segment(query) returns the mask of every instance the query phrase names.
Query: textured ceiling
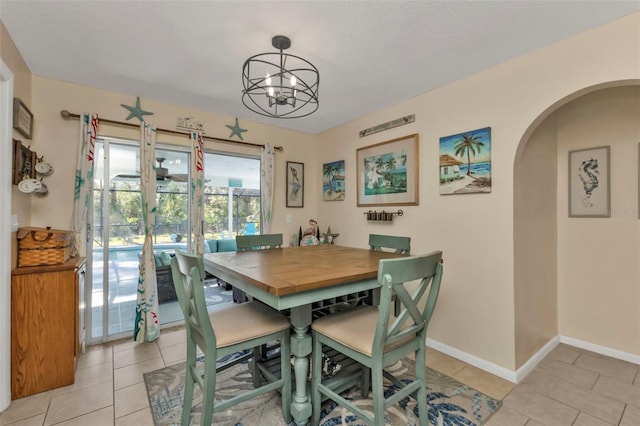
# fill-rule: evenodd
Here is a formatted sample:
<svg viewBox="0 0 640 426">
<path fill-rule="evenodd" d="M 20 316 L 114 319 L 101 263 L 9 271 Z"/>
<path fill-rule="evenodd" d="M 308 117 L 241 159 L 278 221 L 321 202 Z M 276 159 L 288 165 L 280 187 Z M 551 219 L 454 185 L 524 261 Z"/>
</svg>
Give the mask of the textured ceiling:
<svg viewBox="0 0 640 426">
<path fill-rule="evenodd" d="M 277 126 L 315 134 L 382 108 L 421 94 L 514 57 L 588 30 L 640 10 L 640 1 L 287 1 L 56 1 L 0 0 L 0 17 L 32 72 L 37 75 L 236 117 Z M 241 71 L 244 60 L 258 53 L 273 51 L 271 37 L 280 33 L 291 38 L 293 44 L 287 52 L 310 60 L 320 71 L 319 110 L 307 118 L 282 120 L 265 118 L 247 110 L 241 103 Z M 66 108 L 62 99 L 60 109 Z"/>
</svg>

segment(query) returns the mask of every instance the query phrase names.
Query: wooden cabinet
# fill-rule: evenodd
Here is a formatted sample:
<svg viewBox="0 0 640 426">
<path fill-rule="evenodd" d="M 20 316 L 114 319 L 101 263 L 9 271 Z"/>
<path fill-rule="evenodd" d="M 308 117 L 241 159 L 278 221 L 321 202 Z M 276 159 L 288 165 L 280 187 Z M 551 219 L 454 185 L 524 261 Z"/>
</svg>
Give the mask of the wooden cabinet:
<svg viewBox="0 0 640 426">
<path fill-rule="evenodd" d="M 85 258 L 74 258 L 64 264 L 49 266 L 15 268 L 12 272 L 11 311 L 11 388 L 12 400 L 74 383 L 75 364 L 84 346 L 84 290 Z"/>
</svg>

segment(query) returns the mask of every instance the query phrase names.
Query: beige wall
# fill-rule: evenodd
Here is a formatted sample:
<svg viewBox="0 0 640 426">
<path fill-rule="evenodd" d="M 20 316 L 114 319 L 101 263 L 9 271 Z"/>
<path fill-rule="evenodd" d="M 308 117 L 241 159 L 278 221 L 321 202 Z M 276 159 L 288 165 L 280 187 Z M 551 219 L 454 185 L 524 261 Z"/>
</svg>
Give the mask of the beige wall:
<svg viewBox="0 0 640 426">
<path fill-rule="evenodd" d="M 515 278 L 514 282 L 515 344 L 516 368 L 521 366 L 547 343 L 558 334 L 557 319 L 557 231 L 556 227 L 557 215 L 557 130 L 553 115 L 541 124 L 526 143 L 521 159 L 514 167 L 514 266 Z"/>
<path fill-rule="evenodd" d="M 557 112 L 558 170 L 558 326 L 559 334 L 628 353 L 640 355 L 640 224 L 638 218 L 638 144 L 640 140 L 640 86 L 606 89 L 585 96 L 567 105 Z M 568 151 L 605 145 L 610 145 L 611 218 L 568 218 L 567 172 Z"/>
<path fill-rule="evenodd" d="M 63 120 L 59 112 L 64 109 L 73 113 L 94 112 L 107 119 L 123 121 L 129 113 L 120 104 L 135 105 L 135 96 L 106 91 L 46 78 L 33 76 L 33 111 L 36 118 L 36 134 L 39 141 L 38 153 L 54 166 L 55 173 L 46 179 L 49 190 L 49 196 L 32 200 L 32 226 L 51 226 L 55 228 L 69 229 L 72 209 L 79 120 Z M 318 167 L 312 160 L 315 147 L 313 135 L 263 125 L 240 119 L 239 125 L 249 131 L 243 133 L 244 140 L 253 143 L 269 143 L 283 146 L 284 150 L 276 153 L 275 198 L 273 212 L 272 231 L 291 234 L 314 215 L 317 207 L 315 198 L 306 193 L 304 208 L 288 209 L 284 208 L 285 188 L 285 177 L 284 173 L 286 161 L 305 162 L 306 188 L 312 189 L 318 185 Z M 177 117 L 192 116 L 197 120 L 203 122 L 206 135 L 229 138 L 230 130 L 224 125 L 234 124 L 235 118 L 163 103 L 148 99 L 141 99 L 142 109 L 155 113 L 146 120 L 160 128 L 175 129 Z M 101 124 L 98 131 L 99 135 L 139 140 L 139 129 Z M 261 155 L 259 149 L 205 141 L 205 149 L 240 153 L 252 155 Z M 166 135 L 159 132 L 156 144 L 189 145 L 186 137 Z M 292 215 L 292 224 L 285 224 L 285 218 L 287 213 Z M 136 118 L 129 122 L 138 123 Z"/>
<path fill-rule="evenodd" d="M 569 96 L 566 104 L 551 113 L 535 130 L 529 140 L 524 140 L 514 167 L 515 190 L 514 205 L 516 349 L 516 366 L 521 366 L 556 335 L 576 339 L 594 347 L 599 346 L 625 354 L 638 354 L 640 347 L 640 298 L 638 264 L 639 246 L 637 192 L 638 165 L 636 160 L 640 138 L 640 86 L 623 85 L 619 87 L 603 88 L 579 97 Z M 612 194 L 612 217 L 605 219 L 568 218 L 567 169 L 568 151 L 605 145 L 610 145 L 612 154 Z M 613 164 L 613 158 L 620 160 Z"/>
<path fill-rule="evenodd" d="M 514 219 L 514 190 L 519 183 L 513 168 L 519 144 L 528 142 L 533 126 L 552 106 L 578 91 L 601 83 L 622 80 L 640 80 L 639 39 L 640 13 L 515 59 L 475 75 L 314 136 L 241 120 L 241 126 L 248 129 L 244 139 L 253 142 L 269 142 L 286 147 L 284 152 L 277 154 L 273 231 L 291 235 L 311 217 L 317 218 L 323 231 L 329 226 L 340 235 L 335 242 L 342 245 L 366 247 L 367 235 L 372 232 L 412 236 L 412 253 L 423 253 L 437 249 L 444 250 L 445 274 L 440 299 L 428 334 L 431 343 L 495 373 L 507 375 L 521 365 L 522 357 L 552 333 L 552 320 L 533 331 L 522 328 L 530 314 L 515 315 L 516 306 L 554 311 L 554 300 L 545 305 L 545 292 L 532 304 L 518 283 L 529 283 L 515 278 L 516 267 L 521 267 L 514 258 L 514 227 L 518 220 Z M 57 172 L 48 179 L 50 193 L 47 198 L 34 200 L 31 212 L 31 225 L 69 228 L 79 123 L 60 119 L 59 110 L 96 112 L 108 119 L 123 120 L 128 113 L 119 104 L 133 105 L 136 95 L 110 92 L 34 76 L 31 103 L 35 118 L 36 149 L 53 164 Z M 356 148 L 418 132 L 420 139 L 419 206 L 402 206 L 405 213 L 391 224 L 366 222 L 363 213 L 367 208 L 356 208 L 355 155 Z M 438 137 L 488 126 L 492 127 L 492 190 L 491 194 L 438 195 Z M 233 118 L 142 99 L 143 109 L 154 112 L 153 120 L 158 127 L 174 128 L 177 116 L 190 115 L 203 122 L 208 135 L 227 137 Z M 558 298 L 559 333 L 639 355 L 639 348 L 604 335 L 606 325 L 573 329 L 575 316 L 566 305 L 572 298 L 561 292 Z M 346 167 L 346 200 L 341 202 L 323 202 L 321 191 L 321 164 L 344 159 Z M 628 257 L 638 264 L 638 222 L 634 220 L 636 244 L 625 242 L 625 253 L 608 262 L 617 268 L 605 274 L 628 285 L 627 306 L 639 300 L 630 283 L 638 281 L 638 271 L 621 262 Z M 305 208 L 285 209 L 285 161 L 305 162 Z M 359 130 L 415 112 L 417 122 L 359 139 Z M 584 281 L 583 273 L 562 267 L 569 259 L 558 246 L 558 283 Z M 571 127 L 567 118 L 558 132 L 558 165 L 566 162 L 561 153 Z M 101 134 L 137 139 L 137 131 L 102 125 Z M 559 212 L 558 241 L 568 241 Z M 630 308 L 628 321 L 640 323 L 638 312 Z M 229 150 L 229 145 L 208 143 L 206 148 Z M 185 143 L 174 138 L 160 136 L 158 142 Z M 558 212 L 566 211 L 563 199 L 558 196 Z M 562 192 L 563 176 L 558 175 L 558 193 Z M 285 224 L 286 213 L 292 215 L 292 224 Z M 596 238 L 606 238 L 599 229 Z M 633 337 L 629 328 L 627 341 Z"/>
<path fill-rule="evenodd" d="M 31 109 L 32 105 L 31 94 L 31 73 L 2 22 L 0 20 L 0 55 L 3 61 L 10 69 L 14 77 L 14 96 L 19 98 Z M 12 185 L 12 214 L 17 214 L 20 225 L 28 225 L 31 221 L 31 196 L 20 192 L 15 185 Z M 31 141 L 26 139 L 14 129 L 13 138 L 21 140 L 25 145 L 35 147 L 37 140 L 35 137 Z M 12 255 L 11 264 L 13 268 L 16 265 L 17 259 L 15 254 L 16 250 L 15 234 L 12 234 Z"/>
<path fill-rule="evenodd" d="M 522 362 L 515 357 L 516 340 L 514 246 L 514 163 L 519 143 L 530 136 L 530 126 L 559 101 L 583 89 L 606 82 L 640 78 L 640 13 L 512 60 L 437 90 L 384 109 L 321 134 L 318 142 L 323 148 L 318 154 L 319 163 L 345 159 L 347 177 L 345 202 L 320 202 L 318 213 L 320 224 L 330 223 L 333 231 L 340 232 L 339 244 L 365 246 L 368 233 L 389 233 L 412 236 L 412 253 L 422 253 L 437 249 L 444 250 L 445 271 L 442 291 L 428 335 L 430 339 L 452 353 L 468 357 L 470 361 L 500 373 L 514 371 Z M 413 133 L 420 134 L 420 205 L 403 207 L 405 214 L 390 224 L 367 223 L 363 215 L 365 208 L 356 208 L 355 152 L 357 148 Z M 492 128 L 492 170 L 493 188 L 490 194 L 455 195 L 441 196 L 438 191 L 438 137 L 487 126 Z M 412 113 L 417 115 L 414 123 L 359 139 L 357 131 Z M 542 339 L 550 332 L 545 328 L 544 332 L 534 332 Z M 631 252 L 637 262 L 638 250 L 636 246 Z M 583 337 L 587 342 L 596 337 L 588 334 Z M 625 280 L 632 280 L 637 275 L 625 275 Z M 639 323 L 638 316 L 629 320 Z"/>
</svg>

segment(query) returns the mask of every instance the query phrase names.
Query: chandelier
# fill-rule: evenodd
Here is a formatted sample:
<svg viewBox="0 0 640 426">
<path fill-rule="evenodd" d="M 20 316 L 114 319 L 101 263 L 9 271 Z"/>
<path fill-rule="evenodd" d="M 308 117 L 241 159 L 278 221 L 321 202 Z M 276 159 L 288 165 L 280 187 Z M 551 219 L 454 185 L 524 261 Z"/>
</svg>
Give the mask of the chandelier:
<svg viewBox="0 0 640 426">
<path fill-rule="evenodd" d="M 242 77 L 243 83 L 242 102 L 250 110 L 261 115 L 274 118 L 298 118 L 308 116 L 317 110 L 319 106 L 318 99 L 319 73 L 317 68 L 308 61 L 300 57 L 282 52 L 291 46 L 290 38 L 280 35 L 272 37 L 272 45 L 280 52 L 263 53 L 252 56 L 244 62 Z"/>
</svg>

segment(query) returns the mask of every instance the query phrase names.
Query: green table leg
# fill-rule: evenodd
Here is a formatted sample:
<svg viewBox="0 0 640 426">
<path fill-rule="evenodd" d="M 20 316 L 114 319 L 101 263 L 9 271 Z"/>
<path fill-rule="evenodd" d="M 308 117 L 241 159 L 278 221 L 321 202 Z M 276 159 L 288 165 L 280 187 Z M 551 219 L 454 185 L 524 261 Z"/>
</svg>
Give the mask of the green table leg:
<svg viewBox="0 0 640 426">
<path fill-rule="evenodd" d="M 291 308 L 290 319 L 293 329 L 291 336 L 291 350 L 295 358 L 294 362 L 295 390 L 291 407 L 292 416 L 296 424 L 300 426 L 308 424 L 309 419 L 312 414 L 312 409 L 310 397 L 307 392 L 307 380 L 309 369 L 309 356 L 312 350 L 312 341 L 311 337 L 308 333 L 311 322 L 311 305 L 309 304 Z"/>
</svg>

